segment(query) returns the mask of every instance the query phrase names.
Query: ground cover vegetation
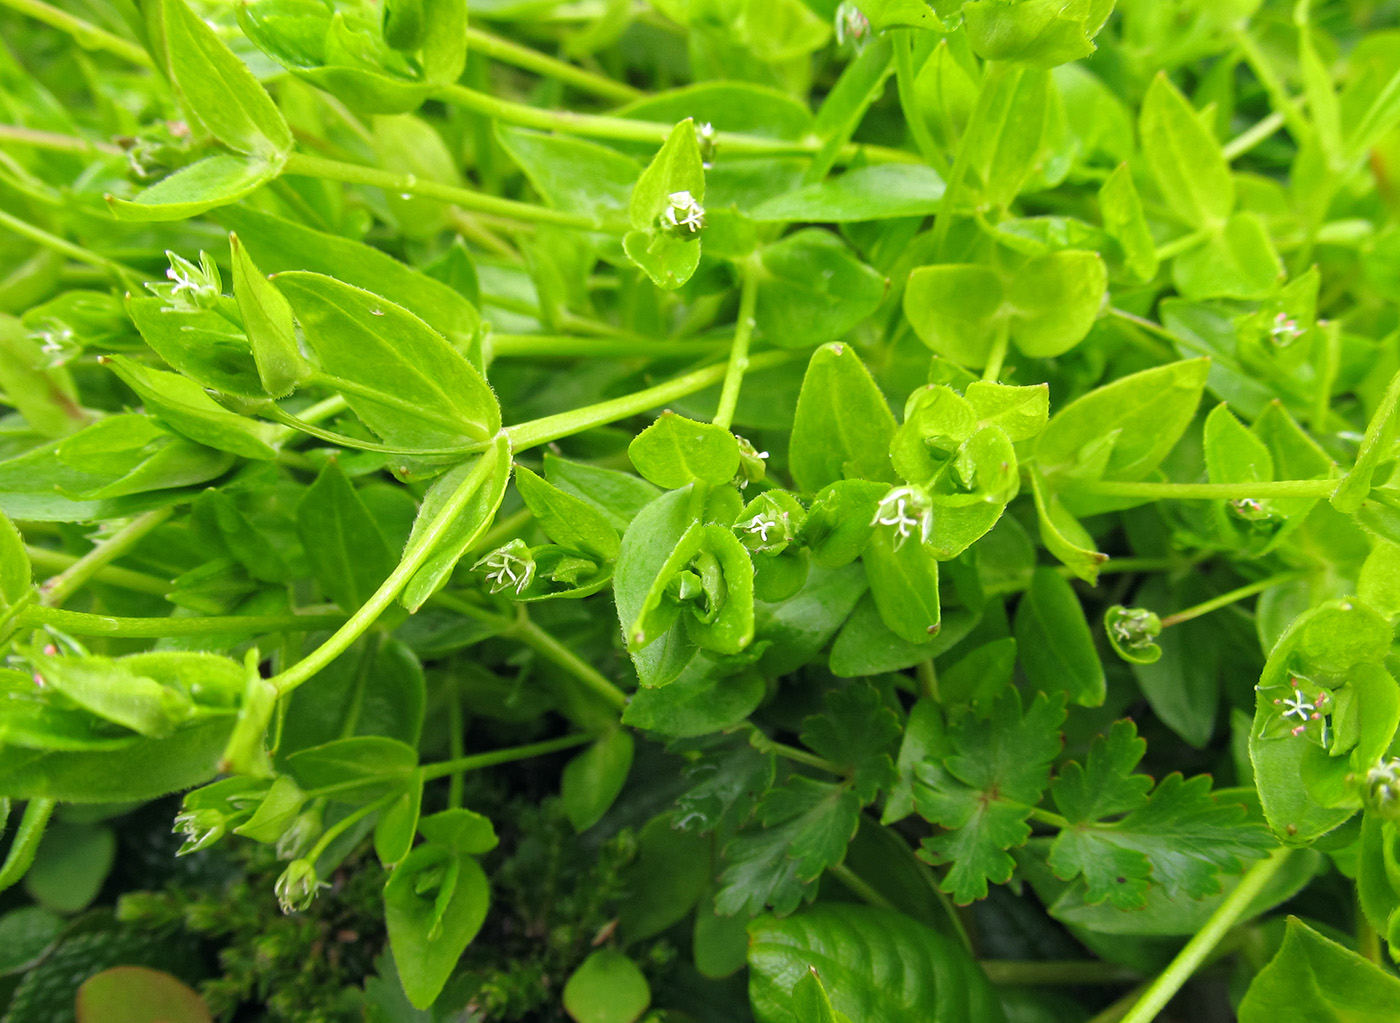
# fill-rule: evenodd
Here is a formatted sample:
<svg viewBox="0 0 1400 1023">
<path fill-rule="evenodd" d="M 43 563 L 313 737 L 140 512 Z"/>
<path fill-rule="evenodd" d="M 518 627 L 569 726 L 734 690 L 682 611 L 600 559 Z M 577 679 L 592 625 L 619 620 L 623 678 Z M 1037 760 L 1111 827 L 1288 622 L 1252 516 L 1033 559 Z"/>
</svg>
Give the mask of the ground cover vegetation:
<svg viewBox="0 0 1400 1023">
<path fill-rule="evenodd" d="M 0 1017 L 7 1023 L 420 1023 L 477 1020 L 826 1023 L 1400 1020 L 1400 768 L 1394 622 L 1400 611 L 1400 4 L 1383 0 L 480 0 L 343 0 L 0 0 L 0 821 Z"/>
</svg>

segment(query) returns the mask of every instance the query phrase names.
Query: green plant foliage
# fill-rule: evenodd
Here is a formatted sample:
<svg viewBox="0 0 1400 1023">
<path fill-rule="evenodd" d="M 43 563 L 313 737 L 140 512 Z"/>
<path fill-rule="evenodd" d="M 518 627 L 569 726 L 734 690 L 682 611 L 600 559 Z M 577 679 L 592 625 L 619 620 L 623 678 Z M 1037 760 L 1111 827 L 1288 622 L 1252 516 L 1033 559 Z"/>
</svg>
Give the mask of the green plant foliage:
<svg viewBox="0 0 1400 1023">
<path fill-rule="evenodd" d="M 1203 1017 L 1387 1019 L 1400 940 L 1400 702 L 1394 627 L 1400 615 L 1400 9 L 1375 0 L 754 0 L 583 4 L 448 0 L 155 0 L 61 4 L 0 0 L 0 892 L 0 1023 L 160 1018 L 279 1023 L 442 1023 L 463 1018 L 588 1023 L 1158 1019 L 1184 986 Z"/>
</svg>

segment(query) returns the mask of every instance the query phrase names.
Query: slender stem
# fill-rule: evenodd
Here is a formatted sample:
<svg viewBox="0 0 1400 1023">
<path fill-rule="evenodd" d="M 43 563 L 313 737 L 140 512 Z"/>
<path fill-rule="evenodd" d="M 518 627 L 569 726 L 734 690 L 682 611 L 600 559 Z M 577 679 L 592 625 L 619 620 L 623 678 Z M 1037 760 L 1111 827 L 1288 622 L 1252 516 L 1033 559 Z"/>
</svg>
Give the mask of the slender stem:
<svg viewBox="0 0 1400 1023">
<path fill-rule="evenodd" d="M 912 41 L 917 29 L 897 29 L 892 32 L 893 49 L 898 97 L 909 132 L 924 160 L 946 179 L 950 171 L 949 163 L 933 138 L 920 106 L 915 86 L 915 71 L 913 67 Z"/>
<path fill-rule="evenodd" d="M 470 49 L 504 63 L 548 77 L 603 98 L 625 103 L 642 97 L 644 93 L 629 85 L 586 70 L 531 48 L 474 27 L 468 27 L 466 31 L 467 42 Z"/>
<path fill-rule="evenodd" d="M 843 863 L 827 868 L 827 873 L 869 905 L 888 910 L 897 910 L 895 904 Z"/>
<path fill-rule="evenodd" d="M 935 221 L 930 247 L 936 262 L 943 259 L 947 238 L 971 163 L 977 133 L 974 127 L 987 117 L 994 94 L 1007 70 L 1007 65 L 1000 61 L 988 61 L 984 67 L 982 80 L 969 122 L 969 127 L 960 139 Z"/>
<path fill-rule="evenodd" d="M 159 638 L 211 634 L 258 634 L 311 631 L 334 628 L 345 621 L 345 615 L 319 614 L 304 614 L 190 617 L 124 617 L 68 611 L 53 607 L 31 606 L 19 612 L 15 621 L 21 626 L 36 627 L 50 625 L 75 635 L 92 636 L 106 635 L 128 638 Z"/>
<path fill-rule="evenodd" d="M 424 766 L 421 771 L 424 782 L 452 775 L 546 755 L 585 744 L 593 740 L 594 736 L 587 734 L 573 734 L 550 740 L 461 757 Z"/>
<path fill-rule="evenodd" d="M 1123 1023 L 1150 1023 L 1189 979 L 1230 929 L 1234 926 L 1253 900 L 1289 858 L 1291 850 L 1279 848 L 1267 858 L 1253 865 L 1238 884 L 1223 900 L 1201 930 L 1186 944 L 1171 963 L 1150 985 L 1123 1019 Z"/>
<path fill-rule="evenodd" d="M 1161 618 L 1160 624 L 1164 628 L 1196 618 L 1264 591 L 1284 582 L 1303 577 L 1305 573 L 1298 571 L 1291 571 L 1274 575 L 1265 579 L 1236 589 L 1196 605 Z"/>
<path fill-rule="evenodd" d="M 382 809 L 401 796 L 401 791 L 392 792 L 358 808 L 327 827 L 311 850 L 302 858 L 314 865 L 336 839 L 351 827 L 366 817 Z"/>
<path fill-rule="evenodd" d="M 761 752 L 770 752 L 796 763 L 812 767 L 837 776 L 844 776 L 849 773 L 838 765 L 805 750 L 775 741 L 751 722 L 745 722 L 749 735 L 750 745 Z"/>
<path fill-rule="evenodd" d="M 91 575 L 91 580 L 163 598 L 172 589 L 169 581 L 158 577 L 114 566 L 105 566 Z M 58 572 L 65 570 L 80 560 L 79 556 L 26 544 L 26 552 L 35 568 Z"/>
<path fill-rule="evenodd" d="M 88 582 L 94 574 L 131 550 L 143 537 L 166 521 L 173 514 L 169 507 L 152 510 L 138 516 L 111 536 L 99 542 L 90 550 L 58 575 L 47 579 L 40 587 L 40 603 L 47 607 L 59 607 L 75 592 Z"/>
<path fill-rule="evenodd" d="M 109 155 L 120 155 L 123 151 L 118 147 L 109 143 L 94 142 L 83 138 L 29 128 L 20 125 L 0 124 L 0 142 L 27 146 L 48 150 L 89 154 L 98 153 Z"/>
<path fill-rule="evenodd" d="M 996 329 L 997 331 L 993 341 L 982 377 L 985 382 L 996 382 L 1002 371 L 1009 346 L 1009 322 L 1003 319 Z"/>
<path fill-rule="evenodd" d="M 447 707 L 449 751 L 451 760 L 461 760 L 465 755 L 465 717 L 463 709 L 461 690 L 456 677 L 448 677 L 445 694 Z M 464 772 L 459 769 L 450 773 L 447 801 L 449 809 L 457 809 L 462 807 L 464 799 Z"/>
<path fill-rule="evenodd" d="M 1358 951 L 1366 958 L 1379 966 L 1383 960 L 1382 947 L 1379 934 L 1369 921 L 1358 899 L 1354 909 L 1356 924 L 1356 934 Z"/>
<path fill-rule="evenodd" d="M 454 83 L 442 88 L 435 96 L 440 100 L 506 123 L 535 129 L 589 137 L 661 145 L 674 126 L 667 123 L 612 116 L 543 109 L 504 99 Z M 821 147 L 821 140 L 814 138 L 792 141 L 728 132 L 717 132 L 716 143 L 723 151 L 753 154 L 797 154 L 816 153 Z M 877 145 L 853 144 L 842 148 L 841 155 L 848 158 L 858 153 L 875 162 L 923 162 L 918 155 Z"/>
<path fill-rule="evenodd" d="M 412 174 L 398 174 L 377 168 L 343 162 L 303 153 L 292 153 L 287 160 L 283 173 L 326 179 L 379 188 L 391 193 L 420 196 L 455 204 L 465 209 L 496 214 L 525 222 L 546 223 L 595 231 L 614 231 L 611 227 L 598 224 L 590 217 L 490 195 L 465 188 L 421 180 Z M 614 233 L 622 233 L 620 226 Z"/>
<path fill-rule="evenodd" d="M 483 456 L 462 481 L 415 543 L 408 548 L 400 562 L 370 598 L 323 644 L 296 664 L 274 676 L 270 681 L 280 694 L 288 693 L 312 677 L 342 653 L 377 620 L 427 559 L 429 555 L 473 496 L 485 483 L 495 460 Z"/>
<path fill-rule="evenodd" d="M 1334 479 L 1316 480 L 1262 481 L 1230 483 L 1196 483 L 1100 481 L 1083 485 L 1075 489 L 1097 496 L 1154 499 L 1169 499 L 1232 500 L 1301 497 L 1330 497 L 1339 482 Z"/>
<path fill-rule="evenodd" d="M 0 210 L 0 225 L 47 248 L 77 261 L 107 270 L 117 276 L 124 286 L 138 286 L 144 274 L 134 268 L 85 248 L 35 226 L 7 212 Z"/>
<path fill-rule="evenodd" d="M 1211 237 L 1214 232 L 1213 228 L 1202 228 L 1167 242 L 1156 248 L 1155 253 L 1157 261 L 1166 261 L 1181 253 L 1196 247 Z"/>
<path fill-rule="evenodd" d="M 1070 829 L 1073 825 L 1066 817 L 1053 812 L 1036 807 L 1030 809 L 1030 818 L 1061 830 Z"/>
<path fill-rule="evenodd" d="M 566 412 L 540 418 L 506 428 L 513 452 L 517 453 L 532 447 L 645 412 L 671 401 L 700 391 L 721 381 L 727 373 L 727 364 L 720 364 L 691 372 L 667 382 L 629 395 Z M 764 353 L 749 360 L 749 370 L 763 370 L 800 357 L 805 353 L 780 351 Z"/>
<path fill-rule="evenodd" d="M 923 697 L 936 702 L 940 701 L 939 687 L 937 671 L 931 658 L 919 662 L 916 666 L 916 676 L 918 680 L 920 692 Z"/>
<path fill-rule="evenodd" d="M 1222 154 L 1228 163 L 1234 160 L 1277 132 L 1287 121 L 1282 113 L 1274 111 L 1254 125 L 1223 145 Z"/>
<path fill-rule="evenodd" d="M 980 965 L 990 981 L 997 986 L 1052 986 L 1109 985 L 1135 983 L 1142 976 L 1136 971 L 1120 965 L 1096 960 L 1031 960 L 1027 961 L 1007 960 L 981 960 Z"/>
<path fill-rule="evenodd" d="M 12 886 L 22 878 L 32 864 L 49 820 L 56 806 L 56 800 L 37 798 L 29 800 L 6 858 L 0 866 L 0 893 Z"/>
<path fill-rule="evenodd" d="M 104 50 L 144 67 L 153 67 L 152 59 L 143 48 L 77 16 L 39 0 L 0 0 L 0 4 L 69 34 L 84 49 Z"/>
<path fill-rule="evenodd" d="M 487 337 L 487 348 L 491 357 L 567 358 L 588 357 L 611 358 L 642 358 L 697 357 L 720 351 L 733 342 L 724 339 L 648 340 L 612 339 L 540 334 L 492 334 Z"/>
<path fill-rule="evenodd" d="M 755 313 L 759 268 L 755 259 L 744 263 L 741 273 L 742 279 L 738 316 L 727 367 L 716 412 L 713 420 L 714 424 L 728 429 L 733 420 L 744 376 L 750 365 L 749 346 L 755 322 Z"/>
<path fill-rule="evenodd" d="M 607 703 L 615 710 L 620 711 L 627 705 L 627 694 L 612 681 L 522 614 L 520 619 L 506 634 L 518 640 L 552 663 L 569 673 L 589 691 Z"/>
</svg>

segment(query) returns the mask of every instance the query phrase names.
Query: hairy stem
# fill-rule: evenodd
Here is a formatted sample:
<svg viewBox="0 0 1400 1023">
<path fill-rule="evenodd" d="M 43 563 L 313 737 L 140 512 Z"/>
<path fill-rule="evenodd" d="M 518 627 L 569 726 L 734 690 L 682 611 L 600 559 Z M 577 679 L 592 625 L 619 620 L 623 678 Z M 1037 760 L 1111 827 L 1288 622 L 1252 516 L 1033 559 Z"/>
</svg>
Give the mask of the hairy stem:
<svg viewBox="0 0 1400 1023">
<path fill-rule="evenodd" d="M 470 26 L 466 30 L 467 42 L 470 50 L 507 64 L 547 77 L 602 98 L 624 103 L 641 98 L 646 94 L 632 86 L 597 74 L 513 41 Z"/>
<path fill-rule="evenodd" d="M 152 67 L 153 63 L 147 52 L 141 47 L 69 12 L 39 0 L 0 0 L 0 4 L 68 34 L 85 50 L 104 50 L 143 67 Z"/>
<path fill-rule="evenodd" d="M 170 590 L 170 581 L 152 575 L 108 565 L 91 574 L 91 580 L 129 590 L 163 598 Z M 26 544 L 26 551 L 34 568 L 57 572 L 64 571 L 80 560 L 79 556 Z"/>
<path fill-rule="evenodd" d="M 257 634 L 311 631 L 333 628 L 345 622 L 345 615 L 327 614 L 302 614 L 194 617 L 124 617 L 68 611 L 53 607 L 31 606 L 19 612 L 15 621 L 21 626 L 38 627 L 50 625 L 72 634 L 86 636 L 110 636 L 128 638 L 159 638 L 211 634 Z"/>
<path fill-rule="evenodd" d="M 1199 617 L 1262 592 L 1282 583 L 1303 577 L 1305 573 L 1298 571 L 1291 571 L 1277 574 L 1257 582 L 1243 586 L 1201 603 L 1161 618 L 1159 623 L 1164 628 Z"/>
<path fill-rule="evenodd" d="M 150 511 L 138 516 L 111 536 L 98 542 L 93 548 L 57 575 L 46 580 L 39 588 L 40 603 L 46 607 L 55 608 L 60 606 L 75 592 L 83 586 L 99 571 L 128 552 L 146 535 L 169 519 L 173 511 L 167 507 Z"/>
<path fill-rule="evenodd" d="M 1096 496 L 1157 499 L 1241 500 L 1298 497 L 1330 497 L 1339 482 L 1334 479 L 1223 483 L 1196 483 L 1101 481 L 1080 485 L 1076 489 Z"/>
<path fill-rule="evenodd" d="M 588 734 L 573 734 L 554 739 L 457 758 L 423 766 L 422 777 L 425 782 L 447 776 L 537 757 L 576 747 L 592 741 L 595 737 Z"/>
</svg>

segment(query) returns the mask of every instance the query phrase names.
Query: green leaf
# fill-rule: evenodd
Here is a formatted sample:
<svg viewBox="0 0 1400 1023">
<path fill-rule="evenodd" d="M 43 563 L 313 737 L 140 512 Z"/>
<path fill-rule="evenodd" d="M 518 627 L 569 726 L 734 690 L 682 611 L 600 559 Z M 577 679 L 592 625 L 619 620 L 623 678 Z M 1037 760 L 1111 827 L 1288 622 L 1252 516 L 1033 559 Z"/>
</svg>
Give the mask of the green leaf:
<svg viewBox="0 0 1400 1023">
<path fill-rule="evenodd" d="M 897 427 L 883 395 L 854 350 L 843 344 L 824 345 L 812 354 L 798 399 L 789 454 L 790 471 L 801 489 L 812 493 L 842 478 L 859 478 L 894 482 L 894 476 L 889 464 L 889 445 Z"/>
<path fill-rule="evenodd" d="M 389 444 L 409 448 L 439 448 L 488 439 L 500 430 L 500 410 L 490 388 L 477 370 L 438 333 L 406 309 L 369 292 L 316 273 L 289 272 L 276 275 L 277 288 L 286 296 L 324 373 L 348 382 L 344 396 L 353 411 Z"/>
<path fill-rule="evenodd" d="M 601 224 L 622 219 L 629 207 L 632 191 L 638 176 L 638 167 L 635 161 L 603 145 L 566 136 L 528 131 L 498 122 L 495 135 L 507 153 L 522 169 L 535 189 L 553 207 L 593 217 Z"/>
<path fill-rule="evenodd" d="M 173 430 L 201 444 L 250 459 L 269 460 L 276 458 L 276 429 L 269 424 L 260 423 L 227 410 L 216 402 L 195 382 L 175 373 L 148 368 L 120 355 L 104 356 L 104 361 L 141 399 L 149 414 L 162 421 Z"/>
<path fill-rule="evenodd" d="M 497 847 L 499 841 L 491 821 L 487 818 L 473 811 L 458 808 L 439 812 L 422 818 L 419 823 L 419 829 L 425 839 L 456 852 L 477 855 L 486 853 Z"/>
<path fill-rule="evenodd" d="M 962 144 L 969 148 L 971 167 L 982 181 L 982 199 L 996 209 L 1005 209 L 1012 203 L 1031 174 L 1042 146 L 1050 98 L 1050 75 L 1044 70 L 1028 68 L 1009 68 L 985 73 L 982 87 L 989 95 L 979 97 L 979 108 L 985 115 L 969 123 Z M 970 37 L 975 38 L 976 12 L 986 6 L 974 3 L 968 6 Z"/>
<path fill-rule="evenodd" d="M 620 545 L 617 533 L 604 515 L 586 502 L 567 493 L 523 466 L 516 466 L 514 472 L 515 484 L 524 502 L 549 537 L 562 546 L 584 553 L 595 554 L 606 560 L 616 560 Z"/>
<path fill-rule="evenodd" d="M 871 595 L 884 623 L 895 635 L 909 643 L 922 644 L 930 642 L 941 628 L 941 611 L 938 584 L 938 564 L 931 549 L 917 539 L 902 543 L 892 538 L 887 528 L 877 529 L 862 556 Z"/>
<path fill-rule="evenodd" d="M 651 1002 L 651 992 L 645 977 L 632 959 L 615 949 L 600 949 L 593 952 L 575 969 L 566 982 L 562 994 L 564 1008 L 576 1023 L 634 1023 L 646 1010 Z"/>
<path fill-rule="evenodd" d="M 873 534 L 875 513 L 889 488 L 883 483 L 857 479 L 835 481 L 822 488 L 813 499 L 798 531 L 797 539 L 808 547 L 815 564 L 827 568 L 837 568 L 849 564 L 861 555 Z"/>
<path fill-rule="evenodd" d="M 1063 692 L 1073 702 L 1082 706 L 1101 706 L 1106 696 L 1106 679 L 1082 605 L 1069 582 L 1052 569 L 1043 566 L 1036 569 L 1029 588 L 1017 608 L 1014 630 L 1023 670 L 1033 689 L 1049 693 Z"/>
<path fill-rule="evenodd" d="M 192 310 L 173 308 L 161 297 L 127 296 L 126 310 L 147 344 L 171 367 L 207 388 L 229 395 L 258 399 L 266 398 L 267 392 L 258 374 L 253 351 L 237 324 L 233 303 L 221 298 L 213 308 Z"/>
<path fill-rule="evenodd" d="M 475 460 L 458 465 L 436 480 L 424 497 L 406 547 L 411 550 L 419 543 L 428 544 L 430 553 L 399 596 L 400 604 L 415 613 L 447 580 L 460 560 L 490 526 L 503 499 L 511 474 L 510 446 L 504 433 L 497 435 L 486 450 Z M 435 525 L 444 508 L 464 489 L 470 492 L 459 512 L 438 529 Z"/>
<path fill-rule="evenodd" d="M 235 151 L 277 162 L 287 155 L 293 146 L 293 136 L 279 109 L 245 65 L 224 44 L 213 29 L 182 0 L 159 0 L 158 7 L 162 15 L 164 56 L 168 72 L 189 113 L 222 143 Z"/>
<path fill-rule="evenodd" d="M 1019 695 L 1014 688 L 1005 690 L 988 719 L 967 715 L 947 728 L 947 754 L 923 761 L 916 769 L 915 806 L 923 818 L 950 830 L 924 841 L 920 856 L 932 862 L 953 864 L 940 886 L 962 905 L 986 897 L 988 881 L 1001 884 L 1009 880 L 1016 863 L 1005 850 L 1022 845 L 1030 835 L 1027 818 L 1049 784 L 1050 765 L 1062 746 L 1058 729 L 1065 715 L 1063 698 L 1039 694 L 1023 713 Z"/>
<path fill-rule="evenodd" d="M 276 274 L 294 270 L 304 270 L 322 274 L 381 295 L 411 311 L 459 348 L 466 349 L 479 330 L 479 316 L 471 300 L 450 287 L 364 243 L 317 230 L 243 206 L 223 207 L 216 216 L 221 224 L 238 235 L 240 245 L 264 272 Z"/>
<path fill-rule="evenodd" d="M 1049 551 L 1073 572 L 1075 576 L 1091 584 L 1096 584 L 1099 570 L 1103 563 L 1108 560 L 1108 555 L 1095 550 L 1096 543 L 1075 517 L 1066 509 L 1059 496 L 1050 490 L 1041 473 L 1033 465 L 1030 475 L 1041 540 Z"/>
<path fill-rule="evenodd" d="M 1251 212 L 1239 212 L 1232 215 L 1222 228 L 1199 245 L 1180 254 L 1172 264 L 1172 279 L 1179 292 L 1189 298 L 1208 298 L 1221 297 L 1262 300 L 1272 296 L 1284 279 L 1286 272 L 1274 246 L 1265 223 L 1259 215 Z"/>
<path fill-rule="evenodd" d="M 234 293 L 263 388 L 273 397 L 282 397 L 289 393 L 310 374 L 311 368 L 301 353 L 297 342 L 291 307 L 281 293 L 257 267 L 235 234 L 231 232 L 230 239 L 233 264 Z"/>
<path fill-rule="evenodd" d="M 980 427 L 997 426 L 1005 432 L 1010 441 L 1019 442 L 1033 439 L 1045 428 L 1049 418 L 1049 385 L 1015 386 L 980 380 L 972 383 L 966 388 L 965 397 L 974 410 Z"/>
<path fill-rule="evenodd" d="M 676 680 L 660 688 L 641 687 L 632 697 L 623 713 L 623 724 L 672 737 L 691 737 L 709 734 L 737 725 L 758 707 L 767 692 L 762 677 L 750 671 L 726 677 L 707 654 L 691 661 Z"/>
<path fill-rule="evenodd" d="M 52 823 L 45 831 L 33 864 L 24 876 L 24 888 L 33 900 L 47 909 L 66 914 L 73 914 L 87 908 L 97 896 L 112 869 L 117 854 L 117 840 L 112 828 L 101 824 L 71 823 L 59 820 Z"/>
<path fill-rule="evenodd" d="M 410 780 L 406 789 L 383 810 L 375 826 L 373 837 L 376 858 L 386 867 L 395 865 L 404 859 L 411 850 L 419 823 L 423 791 L 421 776 Z"/>
<path fill-rule="evenodd" d="M 729 483 L 739 472 L 739 450 L 737 441 L 728 430 L 716 425 L 697 422 L 666 410 L 628 446 L 628 456 L 645 479 L 666 489 L 677 489 L 695 481 L 718 485 Z"/>
<path fill-rule="evenodd" d="M 873 802 L 880 789 L 891 787 L 895 780 L 894 766 L 891 754 L 900 735 L 900 719 L 872 685 L 858 683 L 828 691 L 825 700 L 826 712 L 804 718 L 801 740 L 811 750 L 849 773 L 853 789 L 865 805 Z"/>
<path fill-rule="evenodd" d="M 1024 62 L 1039 67 L 1051 67 L 1086 57 L 1095 51 L 1094 39 L 1113 9 L 1113 0 L 1024 0 L 1008 3 L 997 0 L 972 0 L 963 9 L 969 41 L 977 54 L 987 60 Z"/>
<path fill-rule="evenodd" d="M 153 185 L 138 192 L 128 200 L 109 195 L 104 198 L 116 220 L 132 222 L 157 222 L 189 219 L 209 210 L 236 202 L 278 177 L 280 167 L 261 158 L 218 154 L 186 166 Z"/>
<path fill-rule="evenodd" d="M 319 789 L 328 789 L 327 795 L 333 800 L 351 803 L 365 803 L 400 790 L 408 784 L 418 765 L 418 751 L 404 742 L 380 736 L 358 736 L 336 740 L 294 753 L 286 760 L 288 771 L 304 792 L 314 796 Z"/>
<path fill-rule="evenodd" d="M 86 416 L 77 402 L 77 394 L 67 370 L 46 366 L 49 360 L 39 343 L 19 320 L 0 312 L 0 387 L 6 395 L 6 403 L 18 411 L 30 428 L 47 437 L 58 437 L 71 432 L 82 424 Z"/>
<path fill-rule="evenodd" d="M 1187 224 L 1195 228 L 1222 227 L 1235 206 L 1234 182 L 1217 140 L 1207 131 L 1196 111 L 1163 71 L 1159 72 L 1148 89 L 1142 108 L 1139 122 L 1144 158 L 1170 210 Z"/>
<path fill-rule="evenodd" d="M 632 474 L 567 460 L 547 451 L 544 456 L 545 473 L 548 480 L 562 491 L 579 499 L 601 513 L 616 530 L 622 532 L 639 512 L 662 493 L 660 489 Z"/>
<path fill-rule="evenodd" d="M 989 267 L 973 265 L 939 265 L 918 268 L 911 273 L 903 298 L 903 311 L 919 337 L 930 349 L 960 365 L 977 367 L 985 364 L 997 332 L 1007 329 L 1004 324 L 1005 292 L 1001 276 Z"/>
<path fill-rule="evenodd" d="M 632 766 L 634 743 L 629 732 L 614 728 L 586 750 L 570 760 L 563 770 L 561 788 L 561 800 L 567 817 L 577 832 L 586 831 L 598 822 L 612 805 L 622 790 Z"/>
<path fill-rule="evenodd" d="M 76 1023 L 210 1023 L 212 1016 L 205 1003 L 196 992 L 172 975 L 142 966 L 118 966 L 95 974 L 82 983 L 76 994 Z"/>
<path fill-rule="evenodd" d="M 1117 243 L 1122 255 L 1122 264 L 1132 280 L 1146 282 L 1156 275 L 1159 263 L 1155 243 L 1143 211 L 1141 200 L 1127 164 L 1120 164 L 1109 176 L 1099 190 L 1098 196 L 1104 229 Z"/>
<path fill-rule="evenodd" d="M 1035 461 L 1048 482 L 1065 486 L 1077 480 L 1140 480 L 1153 471 L 1173 448 L 1193 419 L 1203 391 L 1210 363 L 1204 359 L 1171 363 L 1122 377 L 1075 400 L 1055 414 L 1035 444 Z"/>
<path fill-rule="evenodd" d="M 0 512 L 0 619 L 8 618 L 10 612 L 28 602 L 33 597 L 33 582 L 32 565 L 21 534 L 8 517 Z"/>
<path fill-rule="evenodd" d="M 776 754 L 756 750 L 746 742 L 715 737 L 704 740 L 698 754 L 684 771 L 684 776 L 691 785 L 677 798 L 676 827 L 705 834 L 716 832 L 727 835 L 748 822 L 761 798 L 773 785 L 776 769 Z"/>
<path fill-rule="evenodd" d="M 883 276 L 856 258 L 835 234 L 814 228 L 795 232 L 760 250 L 755 316 L 755 324 L 760 336 L 784 348 L 808 348 L 842 337 L 877 309 L 889 284 Z"/>
<path fill-rule="evenodd" d="M 297 530 L 314 577 L 327 595 L 347 612 L 354 612 L 369 598 L 392 571 L 397 561 L 379 528 L 337 461 L 330 458 L 297 504 L 296 514 Z"/>
<path fill-rule="evenodd" d="M 848 1016 L 836 1013 L 832 1007 L 827 993 L 820 980 L 815 967 L 809 967 L 808 973 L 796 982 L 792 990 L 792 1008 L 796 1017 L 806 1023 L 850 1023 Z"/>
<path fill-rule="evenodd" d="M 716 899 L 716 908 L 723 916 L 743 912 L 753 915 L 770 905 L 777 915 L 786 915 L 816 895 L 813 883 L 830 867 L 840 863 L 859 824 L 860 799 L 850 787 L 822 782 L 796 775 L 781 785 L 768 790 L 756 812 L 761 827 L 741 832 L 725 848 L 726 867 Z"/>
<path fill-rule="evenodd" d="M 686 918 L 712 885 L 710 843 L 695 832 L 675 828 L 673 814 L 663 813 L 651 819 L 639 834 L 637 858 L 623 871 L 624 896 L 618 909 L 621 930 L 628 942 L 642 941 L 660 934 Z"/>
<path fill-rule="evenodd" d="M 1400 981 L 1380 967 L 1311 929 L 1295 917 L 1289 917 L 1282 945 L 1273 959 L 1256 975 L 1239 1007 L 1240 1023 L 1262 1023 L 1291 1017 L 1351 1023 L 1392 1023 L 1400 1019 Z"/>
<path fill-rule="evenodd" d="M 747 213 L 758 222 L 850 223 L 909 216 L 925 216 L 938 212 L 945 190 L 944 180 L 931 168 L 915 164 L 876 164 L 849 169 L 844 173 L 765 200 Z M 906 0 L 928 11 L 923 0 Z"/>
<path fill-rule="evenodd" d="M 490 898 L 488 879 L 479 864 L 466 853 L 455 853 L 433 842 L 417 846 L 393 871 L 384 889 L 384 907 L 390 947 L 405 992 L 413 1006 L 425 1010 L 434 1003 L 460 960 L 463 951 L 480 930 L 486 916 Z"/>
<path fill-rule="evenodd" d="M 639 647 L 630 640 L 640 628 L 658 578 L 666 568 L 678 544 L 693 524 L 692 489 L 687 487 L 666 493 L 655 499 L 636 515 L 623 537 L 614 577 L 614 595 L 623 636 L 629 638 L 627 646 L 643 686 L 661 686 L 674 681 L 695 655 L 696 649 L 680 629 L 668 629 L 663 636 Z"/>
<path fill-rule="evenodd" d="M 645 270 L 658 286 L 671 290 L 685 283 L 696 270 L 700 254 L 699 234 L 703 228 L 703 203 L 705 192 L 705 173 L 693 121 L 687 118 L 676 125 L 659 151 L 638 179 L 629 201 L 629 218 L 633 230 L 624 237 L 624 248 L 630 258 Z M 677 228 L 667 223 L 666 218 L 678 208 L 677 203 L 687 206 L 693 204 L 699 211 L 700 224 L 692 228 Z"/>
<path fill-rule="evenodd" d="M 750 998 L 757 1023 L 815 1023 L 795 1013 L 793 990 L 814 969 L 829 991 L 832 1009 L 854 1020 L 887 1023 L 923 1023 L 958 1020 L 999 1023 L 1005 1019 L 998 997 L 971 956 L 952 939 L 899 912 L 843 902 L 816 906 L 783 920 L 765 915 L 749 925 Z"/>
</svg>

